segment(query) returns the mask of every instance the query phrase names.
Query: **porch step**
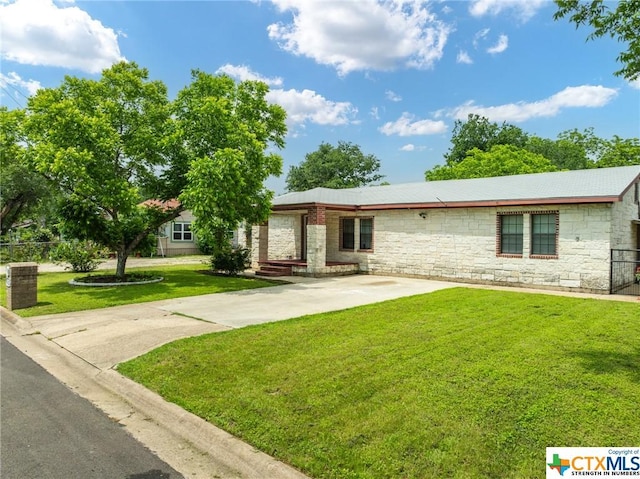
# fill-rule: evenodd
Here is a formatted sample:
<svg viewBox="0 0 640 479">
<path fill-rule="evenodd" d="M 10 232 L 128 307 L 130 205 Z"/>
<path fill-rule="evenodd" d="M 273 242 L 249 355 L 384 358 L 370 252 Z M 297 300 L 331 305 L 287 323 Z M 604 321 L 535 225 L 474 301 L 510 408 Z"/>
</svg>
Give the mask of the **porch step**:
<svg viewBox="0 0 640 479">
<path fill-rule="evenodd" d="M 292 270 L 291 266 L 287 266 L 268 264 L 261 264 L 259 270 L 254 273 L 258 276 L 272 277 L 285 276 L 292 276 Z"/>
</svg>

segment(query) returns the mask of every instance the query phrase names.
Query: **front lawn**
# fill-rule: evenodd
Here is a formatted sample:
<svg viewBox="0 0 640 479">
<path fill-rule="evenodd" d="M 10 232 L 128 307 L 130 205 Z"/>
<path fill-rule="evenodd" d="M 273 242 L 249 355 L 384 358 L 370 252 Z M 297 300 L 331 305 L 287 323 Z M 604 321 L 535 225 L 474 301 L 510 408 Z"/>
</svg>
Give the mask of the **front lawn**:
<svg viewBox="0 0 640 479">
<path fill-rule="evenodd" d="M 74 286 L 67 284 L 69 280 L 87 275 L 82 273 L 42 273 L 38 275 L 38 304 L 33 307 L 16 310 L 15 312 L 24 317 L 101 308 L 120 305 L 199 295 L 270 286 L 274 285 L 274 281 L 239 277 L 226 277 L 201 274 L 196 271 L 207 269 L 205 265 L 197 264 L 147 267 L 143 269 L 127 268 L 128 273 L 144 271 L 161 275 L 164 279 L 162 282 L 144 285 L 130 285 L 114 287 L 96 287 Z M 6 286 L 0 287 L 0 304 L 6 307 Z M 115 271 L 98 271 L 94 274 L 113 274 Z"/>
<path fill-rule="evenodd" d="M 261 450 L 295 466 L 315 478 L 545 478 L 545 446 L 638 446 L 640 390 L 640 305 L 630 303 L 458 288 L 336 312 L 311 316 L 177 341 L 119 366 L 119 371 L 190 411 L 242 438 Z"/>
</svg>

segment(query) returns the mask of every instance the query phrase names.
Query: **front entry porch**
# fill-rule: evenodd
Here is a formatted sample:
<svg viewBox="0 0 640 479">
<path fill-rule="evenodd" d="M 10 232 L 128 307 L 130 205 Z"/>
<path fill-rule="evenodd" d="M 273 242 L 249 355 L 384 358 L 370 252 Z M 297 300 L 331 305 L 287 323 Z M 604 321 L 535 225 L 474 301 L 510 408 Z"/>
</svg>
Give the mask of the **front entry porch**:
<svg viewBox="0 0 640 479">
<path fill-rule="evenodd" d="M 259 269 L 254 273 L 258 276 L 269 277 L 294 276 L 311 276 L 315 277 L 328 276 L 341 276 L 359 273 L 359 267 L 358 263 L 341 262 L 333 261 L 326 261 L 324 268 L 317 269 L 314 271 L 309 271 L 307 261 L 300 259 L 287 259 L 285 260 L 268 260 L 259 262 Z"/>
</svg>

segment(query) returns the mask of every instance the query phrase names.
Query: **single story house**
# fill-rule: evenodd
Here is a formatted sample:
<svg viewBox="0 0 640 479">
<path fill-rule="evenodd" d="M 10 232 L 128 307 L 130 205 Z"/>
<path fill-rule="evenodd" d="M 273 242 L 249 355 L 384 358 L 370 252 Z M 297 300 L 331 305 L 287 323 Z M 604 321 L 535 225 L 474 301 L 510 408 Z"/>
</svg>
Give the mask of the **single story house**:
<svg viewBox="0 0 640 479">
<path fill-rule="evenodd" d="M 416 276 L 457 281 L 609 293 L 613 288 L 612 253 L 620 250 L 625 262 L 616 283 L 633 283 L 640 258 L 640 210 L 639 197 L 640 166 L 619 167 L 474 179 L 439 181 L 344 189 L 317 188 L 302 192 L 289 193 L 275 198 L 269 222 L 253 227 L 253 265 L 261 275 L 294 274 L 316 276 L 355 273 Z"/>
<path fill-rule="evenodd" d="M 156 233 L 157 239 L 157 245 L 155 254 L 159 256 L 177 256 L 182 255 L 203 254 L 198 246 L 196 235 L 192 228 L 195 217 L 191 210 L 184 210 L 178 217 L 161 225 Z M 177 200 L 173 199 L 166 201 L 153 199 L 149 199 L 140 204 L 144 206 L 150 206 L 162 208 L 164 210 L 177 208 L 180 204 Z M 246 247 L 246 235 L 244 231 L 244 225 L 242 225 L 232 232 L 231 242 L 234 247 Z"/>
<path fill-rule="evenodd" d="M 156 234 L 157 238 L 156 255 L 161 256 L 173 256 L 195 254 L 200 254 L 195 235 L 192 229 L 192 224 L 195 218 L 190 210 L 185 210 L 176 218 L 160 226 Z M 163 210 L 174 209 L 181 204 L 175 199 L 164 201 L 153 199 L 149 199 L 140 204 L 143 206 L 149 206 L 161 208 Z"/>
</svg>

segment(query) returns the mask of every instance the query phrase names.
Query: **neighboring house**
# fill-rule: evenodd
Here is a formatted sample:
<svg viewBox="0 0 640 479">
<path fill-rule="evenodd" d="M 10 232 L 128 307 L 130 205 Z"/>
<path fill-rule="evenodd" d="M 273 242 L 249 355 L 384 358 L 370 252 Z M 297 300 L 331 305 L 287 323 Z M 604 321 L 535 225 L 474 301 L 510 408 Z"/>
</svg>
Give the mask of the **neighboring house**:
<svg viewBox="0 0 640 479">
<path fill-rule="evenodd" d="M 489 284 L 516 285 L 608 293 L 613 288 L 633 282 L 640 258 L 637 251 L 640 247 L 639 166 L 584 170 L 476 179 L 427 182 L 337 190 L 322 188 L 275 197 L 269 222 L 253 228 L 253 267 L 260 266 L 264 274 L 289 273 L 314 276 L 354 273 L 404 275 Z M 622 269 L 613 271 L 611 258 L 613 249 L 629 251 L 614 257 L 626 258 Z"/>
<path fill-rule="evenodd" d="M 200 254 L 195 235 L 192 229 L 192 225 L 194 218 L 190 210 L 184 210 L 178 217 L 171 221 L 163 224 L 157 231 L 157 247 L 156 254 L 159 256 L 173 256 L 193 254 Z M 162 201 L 150 199 L 141 204 L 145 206 L 155 206 L 164 209 L 172 209 L 180 205 L 177 200 Z"/>
<path fill-rule="evenodd" d="M 157 249 L 156 254 L 160 256 L 173 256 L 195 254 L 202 254 L 197 244 L 197 239 L 192 227 L 195 218 L 190 210 L 185 210 L 178 217 L 171 221 L 163 224 L 157 231 Z M 242 224 L 235 230 L 229 233 L 232 246 L 237 247 L 247 247 L 247 241 L 244 224 Z M 171 209 L 176 208 L 180 203 L 176 200 L 171 200 L 165 201 L 150 199 L 140 204 L 146 206 L 155 206 L 164 209 Z"/>
</svg>

